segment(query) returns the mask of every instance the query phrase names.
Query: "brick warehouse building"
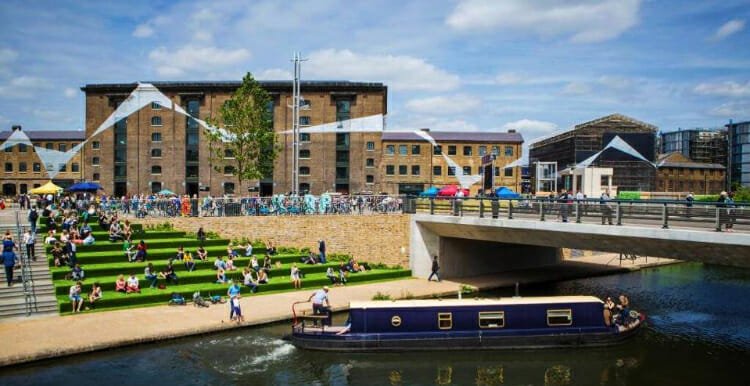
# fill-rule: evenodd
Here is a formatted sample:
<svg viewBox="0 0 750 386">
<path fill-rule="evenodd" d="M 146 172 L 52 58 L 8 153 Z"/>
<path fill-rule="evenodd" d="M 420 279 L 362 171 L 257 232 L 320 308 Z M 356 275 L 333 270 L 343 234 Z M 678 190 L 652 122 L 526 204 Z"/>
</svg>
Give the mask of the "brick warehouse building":
<svg viewBox="0 0 750 386">
<path fill-rule="evenodd" d="M 273 102 L 273 128 L 279 135 L 280 153 L 275 162 L 272 178 L 249 182 L 240 188 L 229 170 L 215 171 L 209 159 L 208 141 L 201 127 L 183 115 L 157 105 L 148 106 L 119 121 L 111 128 L 91 139 L 85 146 L 86 179 L 99 182 L 105 190 L 119 196 L 128 193 L 154 192 L 166 188 L 178 193 L 197 194 L 205 191 L 213 195 L 228 193 L 245 194 L 248 188 L 257 188 L 260 194 L 267 195 L 291 191 L 292 134 L 280 133 L 291 129 L 292 86 L 289 81 L 260 81 L 261 86 L 268 90 Z M 370 190 L 366 182 L 364 153 L 379 159 L 380 133 L 313 133 L 300 135 L 300 190 L 318 194 L 326 191 L 355 192 Z M 301 90 L 307 104 L 300 114 L 300 126 L 315 125 L 387 113 L 387 87 L 381 83 L 371 83 L 340 81 L 302 81 Z M 154 86 L 190 114 L 201 119 L 216 118 L 220 107 L 240 85 L 240 81 L 202 82 L 152 82 Z M 86 135 L 91 135 L 96 129 L 136 87 L 136 83 L 120 84 L 89 84 L 81 88 L 86 94 Z"/>
<path fill-rule="evenodd" d="M 0 151 L 0 162 L 3 166 L 2 183 L 2 195 L 8 197 L 23 194 L 50 181 L 46 172 L 46 167 L 36 154 L 33 147 L 22 144 L 18 144 Z M 85 139 L 84 131 L 55 131 L 23 130 L 35 146 L 62 151 L 68 151 Z M 81 180 L 85 166 L 81 161 L 81 151 L 64 166 L 52 181 L 58 186 L 66 187 Z M 9 131 L 0 131 L 0 144 L 11 135 L 12 130 L 22 130 L 21 126 L 15 126 Z"/>
</svg>

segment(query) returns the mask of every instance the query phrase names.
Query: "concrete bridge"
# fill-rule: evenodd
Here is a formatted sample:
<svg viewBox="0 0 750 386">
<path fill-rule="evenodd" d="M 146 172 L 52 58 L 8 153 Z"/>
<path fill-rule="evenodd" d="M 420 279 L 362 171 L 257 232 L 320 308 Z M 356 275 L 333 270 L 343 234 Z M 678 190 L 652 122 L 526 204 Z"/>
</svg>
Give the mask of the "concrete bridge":
<svg viewBox="0 0 750 386">
<path fill-rule="evenodd" d="M 576 221 L 571 209 L 569 222 L 562 222 L 553 215 L 543 221 L 534 213 L 518 213 L 505 217 L 502 212 L 496 217 L 480 215 L 476 212 L 449 214 L 432 214 L 423 211 L 413 215 L 411 220 L 410 263 L 414 276 L 427 277 L 430 273 L 432 256 L 440 256 L 441 278 L 459 278 L 552 265 L 561 262 L 560 248 L 567 248 L 663 257 L 725 265 L 750 267 L 750 233 L 743 222 L 734 233 L 717 232 L 712 224 L 673 221 L 665 228 L 663 218 L 630 218 L 621 225 L 601 225 L 599 217 L 593 217 L 593 221 Z"/>
</svg>

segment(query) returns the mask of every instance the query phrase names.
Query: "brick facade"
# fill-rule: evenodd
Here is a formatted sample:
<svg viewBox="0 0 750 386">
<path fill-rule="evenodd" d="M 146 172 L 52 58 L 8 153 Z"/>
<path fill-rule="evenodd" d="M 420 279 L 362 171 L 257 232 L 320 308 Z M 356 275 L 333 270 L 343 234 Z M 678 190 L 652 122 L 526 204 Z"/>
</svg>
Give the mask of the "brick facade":
<svg viewBox="0 0 750 386">
<path fill-rule="evenodd" d="M 365 216 L 350 215 L 314 216 L 209 217 L 164 219 L 156 218 L 137 220 L 141 223 L 152 224 L 170 222 L 179 230 L 194 234 L 201 225 L 207 231 L 212 231 L 226 238 L 233 239 L 270 240 L 279 246 L 305 248 L 317 251 L 318 240 L 322 238 L 326 241 L 327 253 L 346 253 L 364 261 L 409 267 L 409 215 L 391 214 Z"/>
</svg>

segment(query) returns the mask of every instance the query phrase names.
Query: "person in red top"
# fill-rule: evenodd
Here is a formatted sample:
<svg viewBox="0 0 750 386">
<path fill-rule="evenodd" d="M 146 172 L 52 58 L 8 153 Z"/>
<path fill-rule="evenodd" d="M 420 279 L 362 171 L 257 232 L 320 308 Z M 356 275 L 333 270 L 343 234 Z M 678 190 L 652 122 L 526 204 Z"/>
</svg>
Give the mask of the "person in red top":
<svg viewBox="0 0 750 386">
<path fill-rule="evenodd" d="M 145 262 L 147 257 L 147 246 L 144 240 L 141 240 L 137 246 L 136 249 L 136 254 L 135 259 L 136 261 Z"/>
</svg>

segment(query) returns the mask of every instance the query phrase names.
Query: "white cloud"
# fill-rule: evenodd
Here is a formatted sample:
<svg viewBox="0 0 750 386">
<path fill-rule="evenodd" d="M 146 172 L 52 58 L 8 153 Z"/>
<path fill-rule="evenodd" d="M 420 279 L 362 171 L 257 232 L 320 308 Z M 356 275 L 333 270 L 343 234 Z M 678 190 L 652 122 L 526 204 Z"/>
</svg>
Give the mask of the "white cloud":
<svg viewBox="0 0 750 386">
<path fill-rule="evenodd" d="M 160 47 L 153 50 L 149 53 L 149 58 L 155 66 L 158 74 L 167 77 L 182 76 L 189 72 L 195 72 L 204 74 L 219 69 L 239 64 L 250 57 L 250 52 L 246 49 L 242 48 L 238 49 L 225 49 L 207 46 L 207 47 L 186 46 L 174 51 L 170 51 L 164 47 Z"/>
<path fill-rule="evenodd" d="M 535 34 L 543 37 L 563 35 L 569 37 L 572 42 L 587 43 L 606 41 L 617 37 L 637 23 L 641 0 L 606 0 L 602 1 L 582 0 L 560 0 L 544 1 L 510 0 L 497 1 L 493 0 L 465 0 L 460 2 L 445 21 L 453 29 L 461 31 L 485 31 L 508 30 Z"/>
<path fill-rule="evenodd" d="M 750 81 L 743 84 L 732 81 L 726 81 L 719 83 L 702 83 L 696 86 L 693 91 L 698 94 L 705 95 L 713 95 L 729 97 L 739 97 L 750 96 Z"/>
<path fill-rule="evenodd" d="M 149 37 L 153 35 L 154 31 L 153 27 L 148 24 L 139 24 L 135 29 L 132 34 L 132 36 L 139 38 L 145 38 Z"/>
<path fill-rule="evenodd" d="M 507 130 L 514 129 L 520 132 L 526 131 L 549 132 L 556 130 L 558 126 L 551 122 L 527 119 L 522 119 L 520 120 L 506 123 L 502 127 L 503 130 Z"/>
<path fill-rule="evenodd" d="M 11 98 L 30 98 L 35 96 L 38 91 L 50 88 L 49 82 L 46 80 L 38 77 L 30 76 L 22 76 L 11 79 L 8 83 L 0 84 L 0 97 Z"/>
<path fill-rule="evenodd" d="M 465 113 L 477 109 L 481 104 L 481 100 L 475 97 L 468 95 L 459 94 L 450 96 L 440 96 L 409 100 L 406 104 L 406 108 L 413 112 L 424 114 L 433 114 L 440 115 Z"/>
<path fill-rule="evenodd" d="M 750 101 L 740 101 L 738 102 L 733 102 L 725 103 L 710 110 L 709 113 L 710 115 L 724 118 L 729 118 L 742 119 L 750 117 Z"/>
<path fill-rule="evenodd" d="M 72 98 L 79 94 L 78 93 L 76 89 L 72 88 L 66 88 L 64 91 L 64 95 L 68 98 Z"/>
<path fill-rule="evenodd" d="M 591 88 L 588 84 L 581 82 L 570 82 L 564 86 L 561 92 L 566 95 L 582 95 L 587 94 L 591 92 Z"/>
<path fill-rule="evenodd" d="M 303 74 L 317 78 L 354 80 L 361 81 L 381 81 L 396 90 L 446 91 L 454 89 L 459 86 L 460 81 L 458 76 L 447 72 L 419 58 L 408 56 L 380 55 L 373 55 L 361 54 L 346 50 L 325 49 L 313 52 L 303 66 Z"/>
<path fill-rule="evenodd" d="M 0 64 L 3 64 L 13 62 L 18 57 L 18 53 L 12 49 L 4 48 L 5 49 L 0 49 Z"/>
<path fill-rule="evenodd" d="M 745 25 L 745 20 L 734 19 L 727 22 L 717 29 L 714 34 L 712 38 L 714 40 L 721 40 L 740 31 L 744 29 Z"/>
<path fill-rule="evenodd" d="M 269 69 L 262 71 L 255 76 L 256 79 L 263 80 L 292 80 L 293 75 L 290 71 L 276 68 L 272 68 L 274 69 Z"/>
</svg>

